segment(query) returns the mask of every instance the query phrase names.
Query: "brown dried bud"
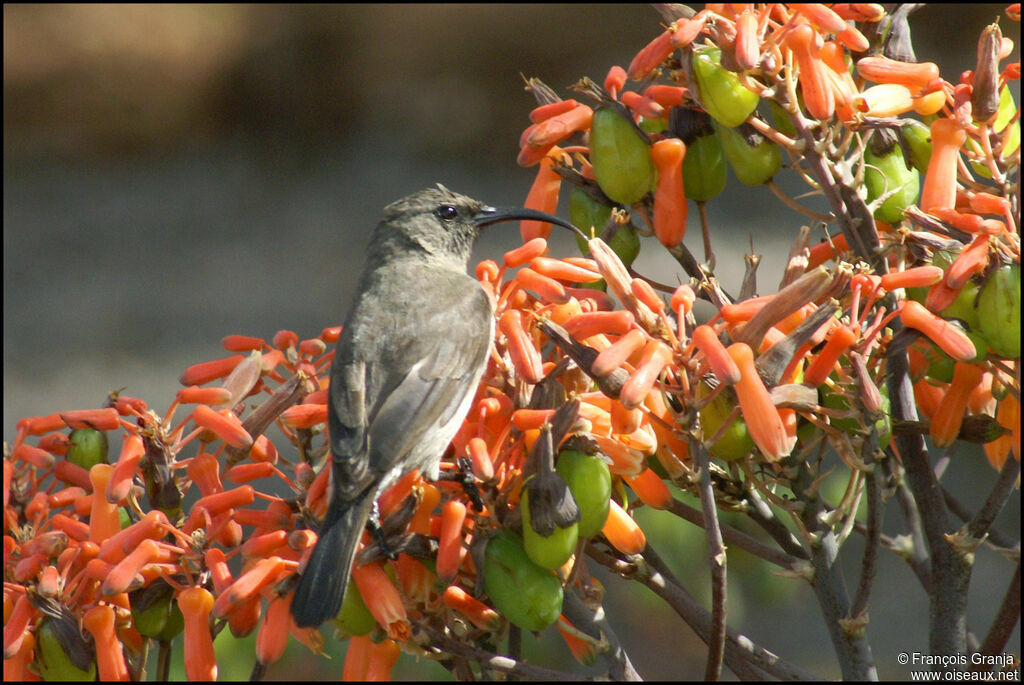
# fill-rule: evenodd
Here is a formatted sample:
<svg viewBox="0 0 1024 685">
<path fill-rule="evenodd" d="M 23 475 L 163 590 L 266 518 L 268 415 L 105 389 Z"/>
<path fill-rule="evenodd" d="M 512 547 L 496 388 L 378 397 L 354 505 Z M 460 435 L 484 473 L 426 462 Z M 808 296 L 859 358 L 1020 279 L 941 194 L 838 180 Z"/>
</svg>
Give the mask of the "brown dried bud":
<svg viewBox="0 0 1024 685">
<path fill-rule="evenodd" d="M 998 25 L 994 23 L 984 29 L 979 39 L 977 55 L 977 65 L 974 73 L 973 90 L 971 95 L 972 115 L 975 122 L 991 122 L 996 116 L 999 106 L 999 53 L 1002 41 L 1002 35 Z"/>
</svg>

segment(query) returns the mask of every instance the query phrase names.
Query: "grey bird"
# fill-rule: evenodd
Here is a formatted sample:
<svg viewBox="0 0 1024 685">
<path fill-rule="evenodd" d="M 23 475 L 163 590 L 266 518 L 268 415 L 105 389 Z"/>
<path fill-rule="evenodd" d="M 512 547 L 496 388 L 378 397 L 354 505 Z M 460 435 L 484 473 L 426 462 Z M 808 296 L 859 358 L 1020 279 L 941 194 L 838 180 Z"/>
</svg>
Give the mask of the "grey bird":
<svg viewBox="0 0 1024 685">
<path fill-rule="evenodd" d="M 387 206 L 370 240 L 366 262 L 332 362 L 328 417 L 332 458 L 331 499 L 315 548 L 301 576 L 291 608 L 297 626 L 315 626 L 337 615 L 341 607 L 359 541 L 377 497 L 407 473 L 418 467 L 426 479 L 437 480 L 440 459 L 467 413 L 485 368 L 494 328 L 493 301 L 466 270 L 474 243 L 484 225 L 519 219 L 542 220 L 575 230 L 571 224 L 548 214 L 521 208 L 499 210 L 439 186 L 412 194 Z"/>
</svg>

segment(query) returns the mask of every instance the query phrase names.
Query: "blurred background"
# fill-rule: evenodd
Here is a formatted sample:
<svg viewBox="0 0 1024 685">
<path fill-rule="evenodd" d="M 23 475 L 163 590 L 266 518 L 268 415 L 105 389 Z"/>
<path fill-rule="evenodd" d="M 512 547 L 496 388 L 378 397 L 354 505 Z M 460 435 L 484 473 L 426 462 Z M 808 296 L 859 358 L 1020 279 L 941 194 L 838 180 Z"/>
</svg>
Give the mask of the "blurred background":
<svg viewBox="0 0 1024 685">
<path fill-rule="evenodd" d="M 533 104 L 520 75 L 539 77 L 562 94 L 583 75 L 600 81 L 613 63 L 623 65 L 659 31 L 659 15 L 647 5 L 544 5 L 138 6 L 108 5 L 4 5 L 4 365 L 3 434 L 10 441 L 19 417 L 98 406 L 119 387 L 163 410 L 171 401 L 180 371 L 194 362 L 226 356 L 218 341 L 228 333 L 270 337 L 287 328 L 306 338 L 343 321 L 369 232 L 386 203 L 437 182 L 495 205 L 522 205 L 536 170 L 516 167 L 517 142 Z M 807 584 L 770 575 L 764 565 L 736 554 L 731 566 L 730 624 L 773 651 L 828 678 L 838 677 L 826 632 Z M 720 278 L 728 290 L 738 290 L 745 251 L 762 253 L 760 291 L 774 293 L 794 230 L 807 220 L 782 206 L 766 188 L 747 188 L 733 181 L 709 212 Z M 648 592 L 607 577 L 609 615 L 644 677 L 693 679 L 703 672 L 704 646 Z M 868 628 L 882 677 L 906 677 L 894 657 L 898 651 L 927 651 L 927 601 L 909 570 L 883 555 Z M 918 59 L 936 61 L 947 78 L 974 67 L 977 33 L 1002 13 L 1002 5 L 928 5 L 912 17 Z M 678 523 L 643 511 L 660 549 L 685 549 L 672 555 L 681 578 L 702 599 L 709 593 L 701 532 L 693 528 L 680 539 Z M 982 548 L 972 584 L 970 627 L 984 635 L 1004 592 L 1010 563 Z M 977 452 L 965 452 L 954 457 L 946 482 L 965 483 L 964 502 L 975 509 L 995 476 Z M 336 677 L 341 661 L 312 658 L 296 644 L 268 676 L 294 679 Z M 656 243 L 646 242 L 635 268 L 665 283 L 677 283 L 681 271 Z M 477 246 L 476 259 L 496 258 L 519 241 L 515 223 L 487 231 Z M 564 668 L 572 660 L 554 631 L 546 631 L 537 661 Z M 404 655 L 396 675 L 412 679 L 448 676 L 438 665 Z M 222 663 L 222 677 L 247 677 L 251 648 Z M 860 541 L 853 538 L 843 555 L 851 588 L 856 584 Z M 1019 513 L 1016 497 L 999 524 L 1016 538 Z M 555 235 L 553 253 L 574 254 L 572 238 Z M 1019 25 L 1002 19 L 1005 34 L 1019 40 Z M 803 186 L 780 174 L 779 183 L 799 195 Z M 691 230 L 688 245 L 701 254 L 699 231 Z M 890 506 L 890 530 L 899 530 L 895 508 Z"/>
</svg>

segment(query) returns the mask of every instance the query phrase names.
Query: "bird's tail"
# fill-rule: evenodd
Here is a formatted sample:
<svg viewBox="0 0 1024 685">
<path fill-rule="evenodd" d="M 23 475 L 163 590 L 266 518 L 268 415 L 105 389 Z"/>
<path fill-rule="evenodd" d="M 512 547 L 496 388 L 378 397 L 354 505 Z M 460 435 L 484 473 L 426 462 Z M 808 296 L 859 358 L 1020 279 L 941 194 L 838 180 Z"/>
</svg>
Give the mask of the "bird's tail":
<svg viewBox="0 0 1024 685">
<path fill-rule="evenodd" d="M 373 496 L 367 495 L 352 502 L 335 517 L 328 516 L 320 530 L 318 540 L 296 590 L 291 609 L 296 625 L 300 627 L 314 627 L 336 616 L 341 608 L 356 551 L 374 500 Z"/>
</svg>

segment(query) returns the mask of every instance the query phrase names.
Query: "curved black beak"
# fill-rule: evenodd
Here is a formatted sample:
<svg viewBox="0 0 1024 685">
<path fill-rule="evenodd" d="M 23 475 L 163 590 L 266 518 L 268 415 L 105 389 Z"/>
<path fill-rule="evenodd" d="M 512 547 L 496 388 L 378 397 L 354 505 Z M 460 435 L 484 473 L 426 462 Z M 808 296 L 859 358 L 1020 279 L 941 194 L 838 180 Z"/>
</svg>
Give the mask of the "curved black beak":
<svg viewBox="0 0 1024 685">
<path fill-rule="evenodd" d="M 569 222 L 547 213 L 525 208 L 497 208 L 486 206 L 481 208 L 473 220 L 477 226 L 482 227 L 497 223 L 519 220 L 534 220 L 547 222 L 573 231 L 585 240 L 587 236 L 578 228 Z"/>
</svg>

